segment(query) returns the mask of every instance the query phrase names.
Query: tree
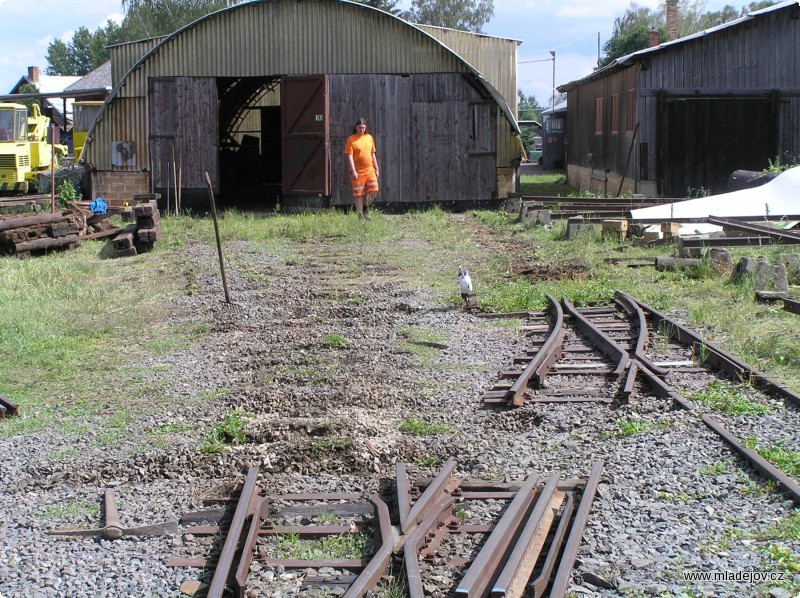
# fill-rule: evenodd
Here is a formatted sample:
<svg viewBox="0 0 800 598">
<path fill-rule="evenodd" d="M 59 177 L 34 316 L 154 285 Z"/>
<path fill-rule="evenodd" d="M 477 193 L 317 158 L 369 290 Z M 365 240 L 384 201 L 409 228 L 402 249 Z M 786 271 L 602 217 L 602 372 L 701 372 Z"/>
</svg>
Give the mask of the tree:
<svg viewBox="0 0 800 598">
<path fill-rule="evenodd" d="M 122 0 L 123 10 L 125 14 L 122 25 L 125 41 L 131 41 L 167 35 L 192 22 L 215 11 L 236 5 L 243 0 Z"/>
<path fill-rule="evenodd" d="M 522 90 L 518 90 L 518 105 L 517 110 L 518 116 L 518 120 L 535 120 L 541 123 L 541 111 L 543 107 L 541 106 L 533 95 L 527 96 L 525 94 Z"/>
<path fill-rule="evenodd" d="M 493 0 L 412 0 L 412 6 L 411 10 L 403 12 L 400 16 L 406 20 L 411 22 L 474 32 L 481 32 L 481 28 L 493 17 Z"/>
<path fill-rule="evenodd" d="M 46 57 L 48 62 L 46 73 L 52 75 L 84 75 L 93 70 L 109 59 L 109 51 L 107 46 L 115 44 L 122 40 L 122 33 L 119 25 L 109 19 L 105 25 L 92 32 L 85 27 L 78 28 L 69 43 L 57 40 L 49 44 Z"/>
<path fill-rule="evenodd" d="M 666 41 L 666 18 L 663 10 L 654 10 L 631 3 L 625 13 L 615 19 L 612 36 L 603 47 L 604 55 L 600 63 L 600 67 L 607 65 L 621 57 L 649 47 L 649 32 L 655 28 L 659 33 L 659 40 Z M 753 2 L 739 11 L 729 5 L 718 11 L 705 11 L 705 2 L 701 0 L 681 0 L 678 5 L 678 37 L 683 37 L 693 33 L 729 22 L 748 12 L 769 6 L 775 3 L 770 1 Z"/>
<path fill-rule="evenodd" d="M 399 17 L 401 12 L 400 9 L 396 8 L 397 0 L 356 0 L 356 1 Z"/>
<path fill-rule="evenodd" d="M 526 96 L 522 90 L 518 90 L 518 121 L 533 120 L 541 123 L 541 113 L 542 107 L 533 95 Z M 529 154 L 529 158 L 533 159 L 530 154 L 534 148 L 534 144 L 533 137 L 541 133 L 536 126 L 521 126 L 521 139 L 524 147 Z"/>
</svg>

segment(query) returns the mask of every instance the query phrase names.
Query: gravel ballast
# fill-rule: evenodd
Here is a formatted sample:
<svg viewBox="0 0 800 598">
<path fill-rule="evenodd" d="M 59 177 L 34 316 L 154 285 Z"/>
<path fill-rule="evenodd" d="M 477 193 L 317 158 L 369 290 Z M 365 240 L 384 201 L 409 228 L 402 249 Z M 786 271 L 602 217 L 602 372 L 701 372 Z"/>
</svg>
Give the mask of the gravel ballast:
<svg viewBox="0 0 800 598">
<path fill-rule="evenodd" d="M 209 581 L 208 571 L 165 566 L 171 556 L 207 556 L 194 539 L 179 536 L 63 539 L 46 534 L 54 529 L 103 527 L 103 489 L 114 487 L 123 528 L 174 520 L 203 507 L 203 498 L 227 496 L 253 466 L 260 468 L 259 484 L 270 492 L 374 492 L 394 476 L 394 463 L 406 462 L 411 478 L 434 476 L 439 467 L 419 467 L 420 462 L 456 460 L 459 475 L 519 482 L 532 472 L 585 478 L 596 461 L 604 462 L 603 475 L 578 556 L 570 592 L 577 596 L 785 596 L 776 584 L 736 581 L 735 572 L 766 570 L 774 566 L 766 554 L 767 541 L 747 537 L 793 513 L 793 503 L 763 487 L 765 482 L 697 418 L 640 388 L 631 404 L 527 404 L 516 410 L 484 408 L 481 397 L 527 346 L 522 321 L 480 319 L 458 309 L 442 295 L 418 287 L 390 269 L 359 262 L 357 245 L 297 244 L 293 259 L 272 254 L 256 243 L 234 242 L 225 245 L 233 307 L 221 303 L 215 249 L 191 244 L 182 249 L 194 266 L 193 292 L 180 297 L 172 307 L 170 318 L 205 324 L 210 331 L 189 349 L 129 364 L 143 384 L 152 384 L 151 408 L 112 443 L 102 442 L 102 428 L 46 427 L 32 434 L 0 436 L 0 597 L 9 598 L 80 596 L 180 596 L 181 583 L 195 579 Z M 198 448 L 212 427 L 235 408 L 247 412 L 247 442 L 218 453 L 203 453 Z M 761 423 L 739 422 L 741 432 L 775 440 L 796 433 L 797 410 L 781 406 Z M 298 592 L 302 575 L 265 570 L 255 595 L 282 596 Z M 620 436 L 616 421 L 634 413 L 655 425 L 648 433 Z M 445 431 L 417 437 L 400 430 L 400 424 L 410 417 L 442 425 Z M 442 571 L 426 582 L 432 596 L 452 594 L 452 572 Z M 731 573 L 728 581 L 691 581 L 684 573 Z M 320 451 L 320 440 L 337 441 Z M 797 541 L 782 542 L 797 553 Z"/>
</svg>

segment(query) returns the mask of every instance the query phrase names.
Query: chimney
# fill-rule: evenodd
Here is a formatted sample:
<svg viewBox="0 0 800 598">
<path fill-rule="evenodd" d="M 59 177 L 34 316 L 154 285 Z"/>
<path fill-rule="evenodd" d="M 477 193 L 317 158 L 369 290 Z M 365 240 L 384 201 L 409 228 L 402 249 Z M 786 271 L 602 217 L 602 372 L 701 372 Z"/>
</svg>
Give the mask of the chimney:
<svg viewBox="0 0 800 598">
<path fill-rule="evenodd" d="M 678 38 L 678 0 L 666 0 L 666 17 L 667 41 L 672 41 Z"/>
<path fill-rule="evenodd" d="M 37 83 L 39 82 L 39 67 L 35 66 L 28 66 L 28 77 L 32 82 Z"/>
<path fill-rule="evenodd" d="M 660 38 L 658 30 L 654 27 L 649 30 L 649 47 L 654 47 L 660 45 Z"/>
</svg>

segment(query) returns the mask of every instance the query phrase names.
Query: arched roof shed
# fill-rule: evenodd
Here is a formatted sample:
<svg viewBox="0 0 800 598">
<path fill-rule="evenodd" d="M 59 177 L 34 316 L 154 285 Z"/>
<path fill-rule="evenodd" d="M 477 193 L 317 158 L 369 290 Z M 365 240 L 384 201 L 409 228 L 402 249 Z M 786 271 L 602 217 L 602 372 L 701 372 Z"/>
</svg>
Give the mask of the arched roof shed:
<svg viewBox="0 0 800 598">
<path fill-rule="evenodd" d="M 136 61 L 123 50 L 111 54 L 124 58 L 116 64 L 133 64 L 116 84 L 92 131 L 83 159 L 96 165 L 99 188 L 113 194 L 126 177 L 156 190 L 164 187 L 169 145 L 178 150 L 189 189 L 202 187 L 202 171 L 210 172 L 217 187 L 221 176 L 217 161 L 228 138 L 239 146 L 246 136 L 263 161 L 270 152 L 265 150 L 270 117 L 282 120 L 282 158 L 286 162 L 286 119 L 310 117 L 321 124 L 329 194 L 335 203 L 343 203 L 346 193 L 337 175 L 339 147 L 352 125 L 353 115 L 366 115 L 385 160 L 389 157 L 401 173 L 394 190 L 400 191 L 400 178 L 421 174 L 422 163 L 412 157 L 420 149 L 427 154 L 448 141 L 458 145 L 444 151 L 462 153 L 467 157 L 457 160 L 455 180 L 475 169 L 474 161 L 492 162 L 493 198 L 497 198 L 497 169 L 508 167 L 518 154 L 512 133 L 519 130 L 514 117 L 515 92 L 511 107 L 500 92 L 476 68 L 429 33 L 390 14 L 359 3 L 342 0 L 257 0 L 214 12 L 151 45 L 134 43 L 132 52 L 143 46 L 147 51 Z M 297 104 L 305 101 L 289 83 L 298 80 L 302 89 L 315 86 L 304 78 L 321 78 L 322 104 L 315 105 L 313 114 L 296 114 Z M 402 189 L 394 201 L 432 201 L 443 186 L 426 181 L 427 189 Z M 514 64 L 517 41 L 475 35 L 476 46 L 483 39 L 510 56 L 503 64 Z M 246 135 L 219 129 L 231 123 L 243 124 L 245 107 L 251 116 L 258 110 L 258 123 L 249 125 Z M 487 199 L 485 180 L 481 189 L 453 189 L 471 199 Z M 515 74 L 504 73 L 503 87 L 516 87 Z M 219 118 L 237 101 L 238 118 Z M 439 175 L 446 165 L 428 162 Z M 411 134 L 414 142 L 396 141 Z"/>
</svg>

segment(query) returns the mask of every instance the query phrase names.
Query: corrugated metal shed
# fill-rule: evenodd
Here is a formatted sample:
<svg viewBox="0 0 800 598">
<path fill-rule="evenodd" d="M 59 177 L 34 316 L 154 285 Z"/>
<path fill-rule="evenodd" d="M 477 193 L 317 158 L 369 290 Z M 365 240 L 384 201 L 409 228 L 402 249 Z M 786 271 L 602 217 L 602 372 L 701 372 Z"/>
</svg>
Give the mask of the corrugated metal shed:
<svg viewBox="0 0 800 598">
<path fill-rule="evenodd" d="M 153 80 L 187 77 L 198 81 L 210 78 L 218 80 L 326 74 L 372 74 L 405 76 L 417 74 L 461 74 L 495 104 L 492 127 L 496 129 L 496 167 L 508 167 L 516 156 L 516 146 L 510 132 L 518 130 L 513 110 L 516 103 L 515 59 L 517 41 L 460 34 L 444 30 L 439 33 L 489 71 L 488 78 L 479 68 L 425 31 L 391 15 L 362 4 L 345 0 L 257 0 L 219 11 L 197 21 L 161 40 L 150 40 L 117 46 L 111 51 L 115 78 L 120 77 L 90 136 L 92 140 L 84 155 L 101 171 L 139 171 L 151 169 L 150 144 L 147 113 Z M 136 162 L 123 164 L 113 158 L 113 147 L 121 141 L 131 142 L 137 149 Z M 238 120 L 242 131 L 255 129 L 255 122 L 246 115 Z M 248 107 L 271 105 L 269 98 L 262 98 Z M 500 86 L 511 99 L 510 105 L 496 86 Z M 486 52 L 478 50 L 481 42 Z"/>
</svg>

